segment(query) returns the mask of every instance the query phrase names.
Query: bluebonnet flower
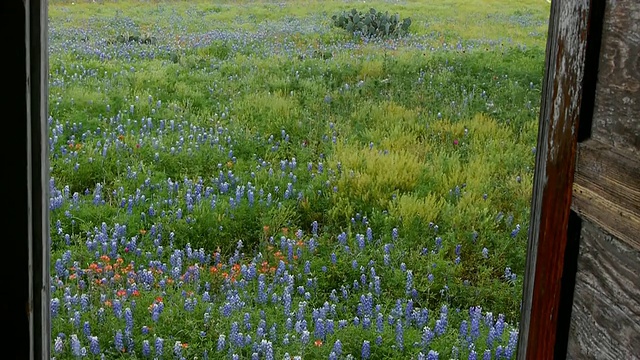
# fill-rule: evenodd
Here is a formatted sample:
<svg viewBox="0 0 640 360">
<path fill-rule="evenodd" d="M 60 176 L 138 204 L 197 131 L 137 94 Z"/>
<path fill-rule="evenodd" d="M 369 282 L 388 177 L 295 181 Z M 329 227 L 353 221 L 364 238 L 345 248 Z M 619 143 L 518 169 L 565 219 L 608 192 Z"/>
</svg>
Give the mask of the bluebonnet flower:
<svg viewBox="0 0 640 360">
<path fill-rule="evenodd" d="M 462 340 L 466 340 L 466 339 L 468 335 L 468 324 L 466 320 L 463 320 L 460 325 L 459 331 L 459 335 Z"/>
<path fill-rule="evenodd" d="M 413 274 L 412 270 L 407 270 L 405 291 L 407 295 L 410 295 L 413 289 Z"/>
<path fill-rule="evenodd" d="M 273 347 L 271 342 L 263 339 L 262 341 L 263 349 L 265 356 L 265 360 L 273 360 L 274 358 L 274 354 Z"/>
<path fill-rule="evenodd" d="M 131 310 L 128 306 L 124 311 L 124 315 L 126 324 L 126 329 L 130 331 L 134 330 L 133 329 L 133 315 Z"/>
<path fill-rule="evenodd" d="M 510 283 L 514 283 L 516 280 L 516 274 L 512 272 L 510 267 L 506 267 L 505 269 L 504 278 Z"/>
<path fill-rule="evenodd" d="M 57 353 L 61 353 L 64 349 L 64 345 L 62 337 L 58 336 L 57 336 L 54 342 L 54 352 Z"/>
<path fill-rule="evenodd" d="M 85 321 L 83 327 L 83 332 L 85 336 L 90 337 L 91 335 L 91 330 L 89 321 Z"/>
<path fill-rule="evenodd" d="M 378 312 L 376 319 L 376 330 L 378 333 L 382 333 L 384 329 L 384 317 L 382 313 Z"/>
<path fill-rule="evenodd" d="M 495 336 L 498 338 L 502 337 L 503 332 L 506 325 L 505 321 L 505 317 L 503 314 L 499 314 L 495 326 Z"/>
<path fill-rule="evenodd" d="M 519 224 L 517 224 L 515 229 L 510 233 L 512 234 L 510 234 L 512 238 L 515 238 L 518 234 L 520 232 L 520 228 L 521 228 Z"/>
<path fill-rule="evenodd" d="M 115 346 L 118 351 L 123 352 L 124 350 L 123 334 L 122 333 L 120 330 L 117 330 L 114 338 L 114 342 Z"/>
<path fill-rule="evenodd" d="M 404 331 L 402 323 L 400 319 L 397 319 L 396 324 L 395 330 L 396 346 L 402 351 L 404 348 Z"/>
<path fill-rule="evenodd" d="M 370 355 L 370 343 L 368 340 L 364 340 L 363 343 L 361 353 L 361 358 L 364 359 L 369 359 Z"/>
<path fill-rule="evenodd" d="M 217 351 L 219 352 L 223 350 L 224 350 L 226 343 L 226 337 L 224 334 L 220 334 L 218 338 L 217 345 Z"/>
<path fill-rule="evenodd" d="M 314 336 L 318 339 L 325 339 L 326 334 L 324 320 L 321 318 L 317 318 L 315 324 Z"/>
<path fill-rule="evenodd" d="M 76 334 L 72 334 L 70 337 L 70 341 L 71 351 L 74 356 L 78 357 L 82 356 L 81 351 L 81 345 L 79 340 Z"/>
<path fill-rule="evenodd" d="M 303 345 L 309 344 L 308 343 L 310 339 L 310 335 L 309 331 L 305 330 L 303 330 L 300 338 Z"/>
<path fill-rule="evenodd" d="M 155 354 L 157 357 L 161 357 L 163 353 L 164 343 L 164 339 L 157 337 L 156 336 L 154 345 L 155 347 Z"/>
<path fill-rule="evenodd" d="M 518 333 L 515 329 L 510 332 L 509 340 L 506 349 L 505 347 L 504 355 L 507 359 L 511 359 L 515 352 L 517 346 L 518 338 Z"/>
<path fill-rule="evenodd" d="M 149 341 L 145 339 L 142 344 L 142 353 L 144 357 L 149 357 L 151 353 L 150 345 Z"/>
<path fill-rule="evenodd" d="M 342 344 L 340 340 L 338 338 L 334 344 L 332 351 L 333 352 L 335 353 L 337 357 L 340 357 L 342 354 Z"/>
<path fill-rule="evenodd" d="M 337 236 L 338 240 L 341 245 L 346 245 L 347 238 L 347 234 L 344 232 L 343 232 Z"/>
<path fill-rule="evenodd" d="M 89 344 L 90 342 L 89 348 L 90 352 L 95 355 L 101 354 L 100 353 L 100 348 L 98 338 L 97 336 L 90 336 L 89 339 Z"/>
<path fill-rule="evenodd" d="M 73 322 L 75 328 L 79 328 L 81 319 L 80 313 L 79 311 L 75 311 L 74 313 Z"/>
<path fill-rule="evenodd" d="M 425 326 L 423 329 L 422 338 L 422 346 L 426 349 L 428 348 L 431 342 L 435 336 L 435 334 L 429 327 Z"/>
<path fill-rule="evenodd" d="M 176 341 L 174 344 L 173 351 L 175 356 L 179 359 L 183 358 L 182 357 L 182 344 L 180 341 Z"/>
</svg>

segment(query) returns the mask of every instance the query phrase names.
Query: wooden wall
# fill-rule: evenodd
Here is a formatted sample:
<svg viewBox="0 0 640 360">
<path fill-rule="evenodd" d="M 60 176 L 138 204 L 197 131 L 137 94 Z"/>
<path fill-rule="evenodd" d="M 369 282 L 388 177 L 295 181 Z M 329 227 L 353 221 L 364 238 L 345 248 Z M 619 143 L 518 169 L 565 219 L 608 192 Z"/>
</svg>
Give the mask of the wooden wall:
<svg viewBox="0 0 640 360">
<path fill-rule="evenodd" d="M 575 289 L 574 290 L 567 358 L 574 359 L 598 359 L 627 360 L 640 359 L 640 0 L 607 0 L 605 6 L 592 124 L 582 124 L 590 127 L 587 139 L 579 143 L 573 190 L 572 208 L 582 219 Z"/>
</svg>

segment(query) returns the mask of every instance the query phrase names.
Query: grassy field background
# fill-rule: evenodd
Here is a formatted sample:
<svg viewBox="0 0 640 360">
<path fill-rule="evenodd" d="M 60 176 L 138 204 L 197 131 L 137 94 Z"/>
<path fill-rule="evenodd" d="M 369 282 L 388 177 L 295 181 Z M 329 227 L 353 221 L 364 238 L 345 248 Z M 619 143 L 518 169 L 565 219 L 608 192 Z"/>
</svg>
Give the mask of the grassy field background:
<svg viewBox="0 0 640 360">
<path fill-rule="evenodd" d="M 83 357 L 98 358 L 348 358 L 397 359 L 420 358 L 514 358 L 522 289 L 549 4 L 544 1 L 216 1 L 125 1 L 49 1 L 51 216 L 53 349 L 56 359 Z M 367 40 L 331 26 L 331 15 L 355 8 L 365 12 L 371 7 L 413 19 L 408 35 L 398 39 Z"/>
</svg>

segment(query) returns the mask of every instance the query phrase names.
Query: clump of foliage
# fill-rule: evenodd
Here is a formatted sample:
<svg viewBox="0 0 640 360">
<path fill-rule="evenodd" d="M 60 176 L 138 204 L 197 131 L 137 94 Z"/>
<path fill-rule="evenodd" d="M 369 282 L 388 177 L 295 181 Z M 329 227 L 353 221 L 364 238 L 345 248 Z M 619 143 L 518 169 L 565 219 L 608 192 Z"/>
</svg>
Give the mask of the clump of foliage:
<svg viewBox="0 0 640 360">
<path fill-rule="evenodd" d="M 134 43 L 147 44 L 151 44 L 155 45 L 157 42 L 157 38 L 149 33 L 141 33 L 138 31 L 133 31 L 131 32 L 126 32 L 118 35 L 114 40 L 110 41 L 110 43 Z"/>
<path fill-rule="evenodd" d="M 334 26 L 341 28 L 353 33 L 356 33 L 369 38 L 375 37 L 380 38 L 397 37 L 406 34 L 411 23 L 411 18 L 406 18 L 401 20 L 399 14 L 389 15 L 389 13 L 378 11 L 372 8 L 367 12 L 358 12 L 355 8 L 348 12 L 344 12 L 339 15 L 333 15 L 332 18 Z"/>
</svg>

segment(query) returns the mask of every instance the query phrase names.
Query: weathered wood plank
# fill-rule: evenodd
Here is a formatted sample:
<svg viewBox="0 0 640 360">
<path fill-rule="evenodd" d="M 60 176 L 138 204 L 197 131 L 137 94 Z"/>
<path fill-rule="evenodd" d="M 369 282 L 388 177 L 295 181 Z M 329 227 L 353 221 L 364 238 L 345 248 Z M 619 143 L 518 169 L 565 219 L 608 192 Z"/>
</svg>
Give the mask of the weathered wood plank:
<svg viewBox="0 0 640 360">
<path fill-rule="evenodd" d="M 567 354 L 569 358 L 584 359 L 639 360 L 640 354 L 640 252 L 617 240 L 592 224 L 585 222 L 583 224 L 571 322 L 571 328 Z"/>
<path fill-rule="evenodd" d="M 596 84 L 583 84 L 585 70 L 590 21 L 594 17 L 603 15 L 592 13 L 591 0 L 573 0 L 569 1 L 554 1 L 551 6 L 550 25 L 546 53 L 545 75 L 542 100 L 532 203 L 532 213 L 525 275 L 524 292 L 518 351 L 518 359 L 552 359 L 558 349 L 558 313 L 563 293 L 562 284 L 565 265 L 565 253 L 567 244 L 578 129 L 583 89 L 594 89 Z M 601 34 L 591 34 L 597 38 Z M 560 334 L 561 339 L 567 334 Z"/>
<path fill-rule="evenodd" d="M 640 1 L 634 0 L 609 0 L 606 7 L 603 27 L 602 46 L 599 68 L 592 132 L 591 137 L 598 140 L 634 154 L 640 154 Z"/>
<path fill-rule="evenodd" d="M 594 140 L 590 140 L 579 145 L 575 177 L 573 187 L 573 196 L 572 209 L 584 218 L 596 224 L 622 241 L 637 249 L 640 249 L 640 161 L 628 157 L 626 153 Z"/>
</svg>

